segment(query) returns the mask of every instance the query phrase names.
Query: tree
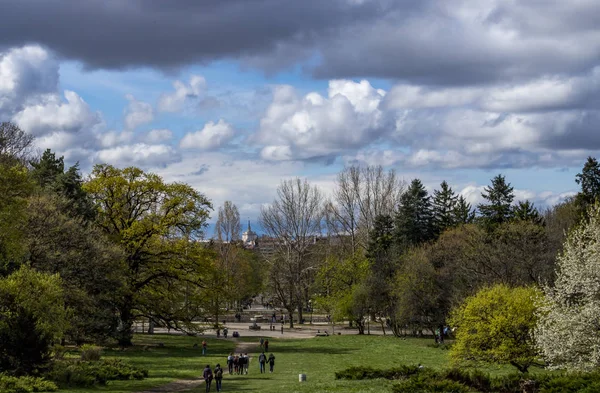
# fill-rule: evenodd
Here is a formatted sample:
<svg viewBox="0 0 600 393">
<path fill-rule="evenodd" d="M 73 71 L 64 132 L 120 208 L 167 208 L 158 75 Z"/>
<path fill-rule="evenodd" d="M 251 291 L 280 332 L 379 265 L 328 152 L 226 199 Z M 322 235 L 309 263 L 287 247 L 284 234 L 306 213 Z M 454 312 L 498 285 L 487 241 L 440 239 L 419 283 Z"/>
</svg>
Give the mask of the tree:
<svg viewBox="0 0 600 393">
<path fill-rule="evenodd" d="M 219 208 L 217 222 L 215 228 L 215 232 L 219 241 L 229 243 L 238 241 L 240 237 L 241 228 L 239 211 L 236 205 L 229 201 L 225 201 L 224 205 Z"/>
<path fill-rule="evenodd" d="M 36 271 L 24 265 L 17 271 L 6 277 L 0 279 L 0 372 L 10 372 L 18 375 L 29 374 L 44 368 L 50 360 L 50 346 L 63 335 L 66 325 L 67 310 L 64 306 L 61 280 L 58 275 L 50 275 Z"/>
<path fill-rule="evenodd" d="M 29 156 L 32 143 L 34 139 L 32 135 L 26 133 L 17 126 L 16 124 L 8 122 L 0 122 L 0 164 L 15 160 L 24 163 Z"/>
<path fill-rule="evenodd" d="M 576 175 L 575 182 L 581 186 L 581 190 L 577 194 L 574 199 L 578 210 L 579 217 L 585 217 L 590 207 L 597 201 L 600 196 L 600 164 L 596 158 L 590 156 L 584 165 L 581 172 Z"/>
<path fill-rule="evenodd" d="M 485 187 L 484 191 L 481 195 L 488 203 L 479 204 L 478 208 L 482 221 L 488 228 L 492 228 L 499 224 L 509 221 L 512 217 L 512 213 L 511 204 L 514 198 L 514 190 L 510 183 L 506 183 L 505 177 L 500 174 L 493 178 L 491 186 Z"/>
<path fill-rule="evenodd" d="M 536 329 L 536 341 L 541 353 L 551 368 L 564 368 L 570 370 L 594 370 L 600 365 L 600 354 L 597 349 L 600 345 L 600 337 L 598 333 L 600 326 L 600 207 L 596 205 L 590 208 L 589 217 L 567 237 L 562 254 L 558 257 L 554 287 L 548 286 L 544 287 L 544 300 L 540 302 L 538 314 L 539 323 Z"/>
<path fill-rule="evenodd" d="M 332 200 L 325 203 L 325 216 L 329 234 L 337 237 L 341 244 L 347 248 L 346 255 L 352 255 L 359 249 L 366 250 L 368 238 L 377 217 L 381 215 L 392 215 L 404 187 L 393 170 L 385 172 L 382 166 L 351 166 L 346 168 L 338 174 Z"/>
<path fill-rule="evenodd" d="M 434 232 L 436 236 L 453 226 L 456 225 L 456 218 L 454 214 L 458 198 L 445 180 L 440 184 L 441 190 L 434 190 L 432 209 Z"/>
<path fill-rule="evenodd" d="M 517 205 L 513 209 L 513 218 L 517 220 L 525 221 L 529 221 L 535 224 L 541 225 L 543 223 L 543 219 L 536 207 L 528 200 L 525 201 L 519 201 Z"/>
<path fill-rule="evenodd" d="M 44 189 L 65 198 L 70 201 L 69 205 L 65 207 L 71 215 L 81 217 L 86 221 L 92 221 L 95 216 L 95 209 L 90 199 L 87 194 L 83 189 L 83 181 L 80 174 L 78 164 L 73 165 L 65 171 L 64 157 L 55 158 L 57 156 L 48 149 L 42 154 L 39 160 L 30 160 L 32 178 Z"/>
<path fill-rule="evenodd" d="M 122 250 L 110 242 L 102 231 L 94 226 L 89 224 L 81 217 L 73 217 L 67 213 L 72 205 L 71 201 L 57 195 L 42 193 L 29 199 L 27 211 L 27 230 L 24 235 L 29 255 L 29 266 L 39 271 L 61 275 L 66 304 L 73 312 L 69 320 L 69 326 L 65 333 L 66 337 L 77 343 L 89 340 L 99 341 L 116 335 L 118 320 L 114 311 L 123 292 L 125 269 Z"/>
<path fill-rule="evenodd" d="M 467 202 L 465 198 L 461 195 L 459 195 L 456 203 L 453 210 L 453 215 L 454 221 L 456 225 L 460 225 L 473 223 L 475 219 L 475 212 L 472 208 L 471 204 Z"/>
<path fill-rule="evenodd" d="M 397 212 L 395 218 L 395 232 L 396 243 L 401 251 L 409 247 L 414 246 L 433 239 L 433 232 L 431 202 L 428 193 L 419 179 L 414 179 L 405 193 L 401 197 Z"/>
<path fill-rule="evenodd" d="M 502 284 L 483 289 L 473 296 L 466 299 L 464 303 L 452 312 L 449 324 L 456 328 L 456 340 L 451 349 L 450 356 L 455 362 L 468 361 L 480 361 L 511 364 L 523 373 L 527 372 L 528 368 L 536 362 L 537 355 L 532 334 L 537 321 L 536 306 L 536 300 L 541 296 L 541 292 L 534 287 L 519 287 L 513 288 Z"/>
<path fill-rule="evenodd" d="M 210 257 L 205 249 L 193 240 L 201 238 L 211 204 L 205 196 L 184 183 L 166 183 L 158 176 L 133 167 L 121 169 L 105 164 L 94 166 L 90 179 L 83 187 L 88 192 L 97 209 L 97 223 L 114 242 L 124 248 L 126 271 L 125 275 L 126 289 L 118 307 L 121 327 L 119 341 L 122 346 L 131 345 L 133 320 L 139 315 L 144 315 L 154 320 L 160 320 L 177 328 L 184 328 L 179 323 L 191 322 L 190 317 L 185 311 L 190 308 L 180 306 L 181 302 L 174 301 L 162 307 L 154 301 L 165 293 L 165 288 L 184 287 L 186 283 L 192 286 L 202 285 L 202 271 Z M 194 327 L 188 323 L 187 328 Z"/>
<path fill-rule="evenodd" d="M 262 227 L 268 235 L 276 240 L 277 254 L 267 262 L 271 264 L 270 279 L 270 285 L 274 294 L 288 312 L 290 317 L 290 327 L 293 327 L 293 310 L 298 309 L 299 320 L 302 320 L 302 312 L 304 305 L 308 302 L 307 291 L 312 282 L 312 278 L 316 272 L 316 264 L 314 238 L 321 233 L 321 224 L 323 216 L 323 197 L 318 188 L 310 185 L 307 180 L 296 179 L 283 181 L 277 190 L 277 197 L 270 206 L 261 209 L 260 222 Z"/>
</svg>

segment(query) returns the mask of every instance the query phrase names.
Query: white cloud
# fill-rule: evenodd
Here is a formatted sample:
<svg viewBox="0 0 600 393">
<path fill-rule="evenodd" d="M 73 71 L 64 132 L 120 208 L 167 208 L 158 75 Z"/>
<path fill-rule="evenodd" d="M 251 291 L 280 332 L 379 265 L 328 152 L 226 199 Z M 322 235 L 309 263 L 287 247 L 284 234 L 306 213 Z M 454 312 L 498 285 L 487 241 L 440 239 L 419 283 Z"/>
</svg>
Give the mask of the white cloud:
<svg viewBox="0 0 600 393">
<path fill-rule="evenodd" d="M 147 143 L 153 144 L 167 141 L 173 139 L 173 134 L 171 130 L 167 129 L 154 129 L 145 134 L 144 139 Z"/>
<path fill-rule="evenodd" d="M 164 112 L 177 112 L 183 110 L 188 100 L 199 98 L 206 87 L 206 81 L 202 76 L 196 75 L 191 75 L 189 82 L 187 84 L 178 80 L 173 83 L 173 85 L 175 92 L 162 94 L 158 103 L 158 110 Z"/>
<path fill-rule="evenodd" d="M 184 149 L 191 149 L 212 150 L 224 146 L 235 137 L 235 131 L 232 125 L 229 124 L 222 119 L 220 119 L 217 123 L 211 122 L 206 123 L 202 130 L 187 134 L 180 140 L 180 147 Z"/>
<path fill-rule="evenodd" d="M 13 113 L 20 110 L 32 97 L 56 92 L 59 78 L 58 69 L 58 63 L 48 51 L 39 46 L 25 46 L 21 48 L 14 48 L 0 54 L 0 116 L 3 112 Z"/>
<path fill-rule="evenodd" d="M 58 131 L 75 132 L 83 130 L 88 130 L 101 123 L 100 115 L 91 111 L 87 103 L 76 93 L 67 89 L 64 93 L 66 102 L 61 101 L 57 95 L 49 95 L 45 96 L 43 101 L 26 107 L 12 118 L 20 127 L 29 133 L 38 136 Z"/>
<path fill-rule="evenodd" d="M 133 165 L 148 168 L 160 167 L 170 163 L 178 161 L 180 158 L 178 153 L 173 147 L 166 145 L 150 145 L 143 143 L 113 147 L 112 148 L 101 150 L 96 153 L 94 159 L 97 162 L 109 163 L 120 167 Z"/>
<path fill-rule="evenodd" d="M 378 107 L 386 92 L 373 88 L 368 81 L 355 82 L 344 80 L 333 80 L 329 82 L 328 97 L 326 98 L 315 92 L 309 93 L 301 99 L 291 86 L 278 86 L 274 89 L 273 100 L 261 121 L 256 140 L 265 145 L 260 155 L 265 159 L 275 160 L 288 159 L 302 159 L 334 155 L 349 149 L 367 145 L 378 138 L 385 131 L 386 119 Z"/>
<path fill-rule="evenodd" d="M 133 130 L 139 126 L 152 122 L 154 119 L 154 111 L 151 105 L 147 103 L 140 101 L 136 100 L 134 96 L 130 94 L 126 95 L 126 97 L 129 102 L 127 107 L 124 112 L 125 116 L 124 120 L 125 126 L 127 130 Z"/>
</svg>

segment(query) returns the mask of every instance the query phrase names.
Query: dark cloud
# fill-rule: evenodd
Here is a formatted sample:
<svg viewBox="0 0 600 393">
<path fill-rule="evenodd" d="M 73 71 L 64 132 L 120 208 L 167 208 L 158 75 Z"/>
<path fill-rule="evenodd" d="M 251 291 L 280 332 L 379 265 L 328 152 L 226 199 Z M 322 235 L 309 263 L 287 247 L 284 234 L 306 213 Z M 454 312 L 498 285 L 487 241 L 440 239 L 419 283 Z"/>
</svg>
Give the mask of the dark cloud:
<svg viewBox="0 0 600 393">
<path fill-rule="evenodd" d="M 80 60 L 91 68 L 121 68 L 143 66 L 165 68 L 176 67 L 194 62 L 206 62 L 222 58 L 239 58 L 245 56 L 267 55 L 286 43 L 296 43 L 310 48 L 316 40 L 332 31 L 355 22 L 373 20 L 384 12 L 380 1 L 328 0 L 183 0 L 173 1 L 151 0 L 97 0 L 75 1 L 47 0 L 7 0 L 0 3 L 1 22 L 0 27 L 0 45 L 11 47 L 33 42 L 45 45 L 67 58 Z"/>
</svg>

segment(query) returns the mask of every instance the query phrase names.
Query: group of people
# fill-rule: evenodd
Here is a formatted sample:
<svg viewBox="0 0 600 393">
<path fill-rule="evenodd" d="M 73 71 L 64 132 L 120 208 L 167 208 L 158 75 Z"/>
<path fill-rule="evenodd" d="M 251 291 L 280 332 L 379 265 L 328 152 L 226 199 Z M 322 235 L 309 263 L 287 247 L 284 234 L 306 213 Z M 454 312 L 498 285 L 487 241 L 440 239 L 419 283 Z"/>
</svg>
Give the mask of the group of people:
<svg viewBox="0 0 600 393">
<path fill-rule="evenodd" d="M 211 385 L 214 378 L 216 385 L 216 392 L 220 392 L 222 388 L 223 370 L 219 363 L 215 367 L 214 372 L 210 367 L 210 365 L 206 365 L 205 369 L 203 371 L 203 377 L 205 381 L 206 388 L 206 392 L 210 392 Z"/>
<path fill-rule="evenodd" d="M 238 374 L 236 375 L 244 374 L 248 374 L 248 370 L 249 364 L 250 359 L 247 353 L 243 354 L 241 352 L 238 356 L 231 352 L 227 359 L 227 362 L 229 374 Z"/>
</svg>

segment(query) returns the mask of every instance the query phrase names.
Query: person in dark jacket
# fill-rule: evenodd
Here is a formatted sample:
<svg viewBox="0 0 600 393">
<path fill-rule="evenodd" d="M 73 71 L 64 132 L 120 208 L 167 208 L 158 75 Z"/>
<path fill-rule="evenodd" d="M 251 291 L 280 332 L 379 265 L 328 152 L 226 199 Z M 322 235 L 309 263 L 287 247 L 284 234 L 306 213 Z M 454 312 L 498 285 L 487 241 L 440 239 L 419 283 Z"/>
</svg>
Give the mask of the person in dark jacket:
<svg viewBox="0 0 600 393">
<path fill-rule="evenodd" d="M 260 354 L 258 359 L 260 368 L 260 373 L 265 373 L 266 371 L 266 362 L 267 358 L 264 352 Z"/>
<path fill-rule="evenodd" d="M 205 381 L 206 387 L 206 392 L 210 392 L 210 388 L 213 378 L 213 373 L 210 367 L 210 365 L 206 365 L 206 366 L 203 372 L 203 377 Z"/>
<path fill-rule="evenodd" d="M 223 370 L 220 365 L 221 364 L 217 364 L 214 371 L 214 376 L 216 383 L 216 391 L 219 392 L 220 392 L 222 388 Z"/>
<path fill-rule="evenodd" d="M 269 365 L 270 369 L 270 373 L 273 373 L 275 361 L 275 356 L 271 353 L 268 358 L 267 362 Z"/>
</svg>

